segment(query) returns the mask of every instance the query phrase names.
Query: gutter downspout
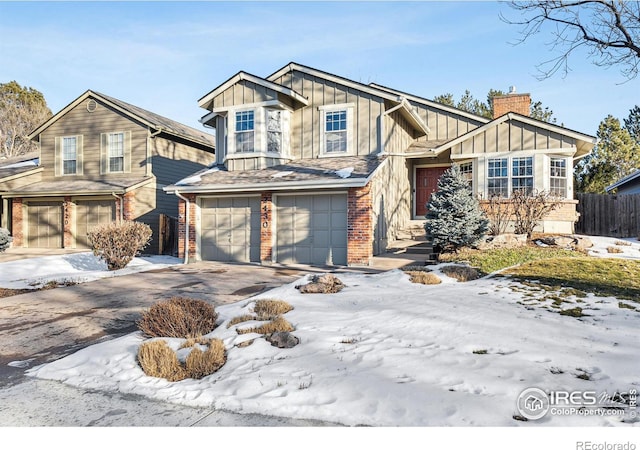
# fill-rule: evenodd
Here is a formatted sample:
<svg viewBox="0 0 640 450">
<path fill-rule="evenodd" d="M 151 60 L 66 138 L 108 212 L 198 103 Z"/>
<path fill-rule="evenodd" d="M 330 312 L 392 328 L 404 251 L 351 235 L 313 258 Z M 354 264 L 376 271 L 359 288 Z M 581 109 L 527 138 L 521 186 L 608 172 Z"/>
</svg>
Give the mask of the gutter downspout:
<svg viewBox="0 0 640 450">
<path fill-rule="evenodd" d="M 122 223 L 124 219 L 124 213 L 123 215 L 124 207 L 124 197 L 120 197 L 114 192 L 112 192 L 111 195 L 120 201 L 119 215 L 119 219 L 120 223 Z"/>
<path fill-rule="evenodd" d="M 190 203 L 188 199 L 182 195 L 178 191 L 174 191 L 175 195 L 179 198 L 185 201 L 185 249 L 184 264 L 188 264 L 189 258 L 189 230 L 190 226 L 189 221 L 189 209 Z"/>
</svg>

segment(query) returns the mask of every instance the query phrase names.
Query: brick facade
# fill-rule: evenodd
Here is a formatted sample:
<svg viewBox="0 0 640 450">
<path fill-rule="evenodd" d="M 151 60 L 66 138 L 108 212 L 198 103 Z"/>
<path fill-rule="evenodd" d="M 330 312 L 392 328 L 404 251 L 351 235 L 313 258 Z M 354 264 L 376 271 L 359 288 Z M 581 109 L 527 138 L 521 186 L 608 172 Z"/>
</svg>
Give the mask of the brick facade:
<svg viewBox="0 0 640 450">
<path fill-rule="evenodd" d="M 261 264 L 269 264 L 272 262 L 273 254 L 273 232 L 272 228 L 273 224 L 273 201 L 271 192 L 263 192 L 261 195 L 260 214 L 261 218 L 260 223 L 260 234 L 261 238 L 260 255 Z"/>
<path fill-rule="evenodd" d="M 536 231 L 546 233 L 564 233 L 569 234 L 574 232 L 574 226 L 580 217 L 577 208 L 578 200 L 566 199 L 561 202 L 557 208 L 547 214 L 536 229 Z M 479 203 L 486 213 L 490 201 L 484 200 Z M 512 213 L 508 219 L 511 221 L 508 231 L 513 229 L 513 217 Z M 503 200 L 504 203 L 511 203 L 507 200 Z"/>
<path fill-rule="evenodd" d="M 514 112 L 522 115 L 529 116 L 531 103 L 530 94 L 526 93 L 522 94 L 509 94 L 502 96 L 497 96 L 492 98 L 493 108 L 493 118 L 499 117 L 509 112 Z"/>
<path fill-rule="evenodd" d="M 370 185 L 360 188 L 349 188 L 347 202 L 347 263 L 349 266 L 354 265 L 371 265 L 373 256 L 373 219 L 372 196 Z"/>
<path fill-rule="evenodd" d="M 191 260 L 195 258 L 196 254 L 196 226 L 195 228 L 196 215 L 195 194 L 185 194 L 185 196 L 189 201 L 189 249 L 188 259 Z M 179 231 L 178 236 L 178 258 L 185 259 L 185 245 L 186 223 L 186 203 L 184 200 L 180 199 L 178 207 L 178 217 L 179 223 L 178 227 Z"/>
<path fill-rule="evenodd" d="M 63 206 L 63 248 L 72 248 L 74 245 L 74 239 L 72 231 L 73 225 L 75 222 L 75 209 L 70 196 L 66 196 L 64 199 L 62 206 Z"/>
<path fill-rule="evenodd" d="M 23 205 L 22 198 L 12 198 L 12 235 L 13 239 L 12 244 L 13 247 L 22 247 L 24 244 L 23 228 L 24 224 L 23 220 Z"/>
</svg>

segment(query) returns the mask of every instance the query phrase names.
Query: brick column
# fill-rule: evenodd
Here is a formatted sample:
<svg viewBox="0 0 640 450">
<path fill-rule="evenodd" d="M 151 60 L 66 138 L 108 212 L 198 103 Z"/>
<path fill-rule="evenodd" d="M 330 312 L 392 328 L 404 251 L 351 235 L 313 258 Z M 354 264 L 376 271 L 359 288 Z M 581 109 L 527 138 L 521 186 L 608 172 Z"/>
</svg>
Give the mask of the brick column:
<svg viewBox="0 0 640 450">
<path fill-rule="evenodd" d="M 13 239 L 12 243 L 12 247 L 23 247 L 25 243 L 24 244 L 23 227 L 23 205 L 22 198 L 12 198 L 12 235 Z"/>
<path fill-rule="evenodd" d="M 72 248 L 74 243 L 72 232 L 72 225 L 75 221 L 74 213 L 74 209 L 71 197 L 65 196 L 63 203 L 63 248 Z"/>
<path fill-rule="evenodd" d="M 135 219 L 135 191 L 130 191 L 123 195 L 124 200 L 123 219 L 126 221 L 131 221 Z"/>
<path fill-rule="evenodd" d="M 261 239 L 260 254 L 260 260 L 263 265 L 267 265 L 272 263 L 273 251 L 273 244 L 272 240 L 273 236 L 272 229 L 272 213 L 273 209 L 272 192 L 265 192 L 261 194 L 260 215 L 261 218 L 260 223 L 260 235 Z"/>
<path fill-rule="evenodd" d="M 195 223 L 196 219 L 195 194 L 185 194 L 184 196 L 189 199 L 190 204 L 189 207 L 189 252 L 188 259 L 190 260 L 196 256 L 196 230 Z M 178 258 L 185 259 L 185 246 L 186 224 L 186 202 L 180 198 L 178 208 L 178 218 L 179 222 L 178 227 Z"/>
<path fill-rule="evenodd" d="M 372 198 L 370 189 L 370 185 L 360 188 L 349 188 L 348 193 L 347 216 L 348 223 L 347 240 L 347 263 L 349 266 L 356 265 L 371 265 L 373 256 L 373 235 Z"/>
</svg>

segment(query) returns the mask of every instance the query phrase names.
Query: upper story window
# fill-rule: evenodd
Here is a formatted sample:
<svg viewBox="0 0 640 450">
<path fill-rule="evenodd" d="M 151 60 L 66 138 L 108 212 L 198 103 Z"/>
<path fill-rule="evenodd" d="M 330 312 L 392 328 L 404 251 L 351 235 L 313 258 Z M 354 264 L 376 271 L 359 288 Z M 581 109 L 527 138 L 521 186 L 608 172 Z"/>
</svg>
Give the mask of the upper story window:
<svg viewBox="0 0 640 450">
<path fill-rule="evenodd" d="M 255 127 L 254 110 L 248 111 L 235 112 L 235 151 L 239 153 L 250 152 L 254 152 L 255 148 Z"/>
<path fill-rule="evenodd" d="M 76 135 L 71 137 L 62 137 L 62 175 L 72 175 L 77 173 L 78 142 Z"/>
<path fill-rule="evenodd" d="M 518 157 L 512 159 L 512 190 L 519 190 L 523 191 L 527 194 L 531 193 L 533 189 L 533 157 Z"/>
<path fill-rule="evenodd" d="M 564 198 L 567 196 L 567 162 L 565 158 L 552 158 L 550 160 L 550 193 L 553 195 Z"/>
<path fill-rule="evenodd" d="M 109 172 L 124 172 L 124 133 L 120 132 L 121 133 L 107 133 L 107 140 L 109 164 Z"/>
<path fill-rule="evenodd" d="M 266 109 L 267 131 L 267 151 L 271 152 L 282 153 L 283 144 L 283 112 L 279 110 Z"/>
<path fill-rule="evenodd" d="M 321 149 L 320 154 L 326 156 L 353 154 L 354 148 L 352 135 L 353 123 L 353 105 L 349 104 L 341 105 L 328 105 L 319 107 L 321 114 Z"/>
</svg>

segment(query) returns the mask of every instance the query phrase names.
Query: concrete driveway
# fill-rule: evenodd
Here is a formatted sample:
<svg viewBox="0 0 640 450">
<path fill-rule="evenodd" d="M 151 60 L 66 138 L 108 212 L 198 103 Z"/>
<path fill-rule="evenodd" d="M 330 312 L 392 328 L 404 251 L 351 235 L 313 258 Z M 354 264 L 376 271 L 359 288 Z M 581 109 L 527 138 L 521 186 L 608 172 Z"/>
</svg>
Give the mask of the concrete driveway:
<svg viewBox="0 0 640 450">
<path fill-rule="evenodd" d="M 336 424 L 258 415 L 248 415 L 188 407 L 153 401 L 143 397 L 84 390 L 53 381 L 35 379 L 23 375 L 28 368 L 59 359 L 104 339 L 112 339 L 134 331 L 142 310 L 161 300 L 176 296 L 199 298 L 218 305 L 240 301 L 253 295 L 293 281 L 310 272 L 327 272 L 329 268 L 267 266 L 200 262 L 47 290 L 36 291 L 0 299 L 0 426 L 319 426 Z M 375 273 L 413 263 L 415 258 L 407 259 L 401 255 L 389 255 L 375 259 L 373 268 L 337 270 Z M 44 255 L 16 254 L 8 260 Z"/>
</svg>

